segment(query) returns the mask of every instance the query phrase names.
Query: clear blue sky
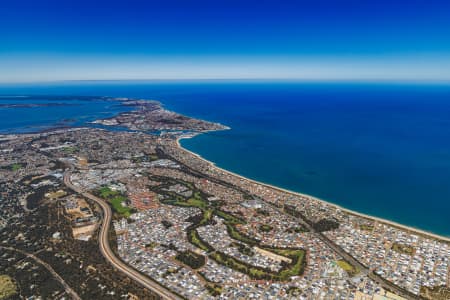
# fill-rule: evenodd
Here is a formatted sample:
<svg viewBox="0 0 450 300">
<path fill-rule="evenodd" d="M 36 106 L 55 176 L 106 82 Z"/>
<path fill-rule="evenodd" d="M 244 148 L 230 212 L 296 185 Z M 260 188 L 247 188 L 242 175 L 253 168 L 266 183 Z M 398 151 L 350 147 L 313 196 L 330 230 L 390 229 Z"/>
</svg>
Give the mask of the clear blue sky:
<svg viewBox="0 0 450 300">
<path fill-rule="evenodd" d="M 0 2 L 0 82 L 25 81 L 108 79 L 227 78 L 269 78 L 353 80 L 450 80 L 450 1 L 385 0 L 369 1 L 322 0 L 272 1 L 219 0 L 197 1 L 148 0 L 108 1 L 65 0 L 51 1 L 14 0 Z"/>
</svg>

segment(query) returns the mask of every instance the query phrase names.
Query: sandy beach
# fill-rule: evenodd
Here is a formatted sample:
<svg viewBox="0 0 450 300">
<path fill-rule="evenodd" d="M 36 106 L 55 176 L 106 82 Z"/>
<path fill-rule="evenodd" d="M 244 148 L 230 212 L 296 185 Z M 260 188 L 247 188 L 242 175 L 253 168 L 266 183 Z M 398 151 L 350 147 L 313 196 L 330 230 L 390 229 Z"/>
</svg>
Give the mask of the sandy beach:
<svg viewBox="0 0 450 300">
<path fill-rule="evenodd" d="M 415 233 L 419 235 L 422 235 L 445 242 L 450 243 L 450 237 L 446 237 L 423 230 L 409 226 L 405 225 L 392 221 L 358 212 L 345 208 L 333 203 L 310 195 L 292 191 L 275 186 L 248 178 L 242 176 L 233 172 L 224 169 L 219 167 L 214 163 L 204 158 L 200 155 L 189 150 L 183 147 L 180 143 L 180 139 L 188 139 L 193 137 L 188 137 L 184 136 L 186 137 L 181 137 L 176 140 L 177 146 L 182 150 L 198 158 L 216 168 L 224 172 L 242 179 L 271 188 L 291 194 L 291 195 L 307 197 L 314 200 L 334 207 L 348 213 L 371 220 L 398 228 L 405 231 Z"/>
</svg>

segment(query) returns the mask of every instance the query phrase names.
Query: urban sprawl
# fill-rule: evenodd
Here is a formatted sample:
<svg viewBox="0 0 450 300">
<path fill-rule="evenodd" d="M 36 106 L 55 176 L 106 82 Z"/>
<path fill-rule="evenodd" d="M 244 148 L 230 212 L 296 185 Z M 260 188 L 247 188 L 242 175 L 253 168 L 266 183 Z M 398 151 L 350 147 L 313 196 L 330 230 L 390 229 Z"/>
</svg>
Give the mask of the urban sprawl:
<svg viewBox="0 0 450 300">
<path fill-rule="evenodd" d="M 71 128 L 32 134 L 4 135 L 0 137 L 0 293 L 9 286 L 9 296 L 17 295 L 29 299 L 62 299 L 66 297 L 84 299 L 157 299 L 162 298 L 197 299 L 450 299 L 450 242 L 445 239 L 351 212 L 309 196 L 282 190 L 247 179 L 219 168 L 181 147 L 178 140 L 208 131 L 229 129 L 219 124 L 193 119 L 164 109 L 156 102 L 127 99 L 111 99 L 137 108 L 133 111 L 95 122 L 100 128 Z M 108 131 L 109 126 L 127 127 L 131 131 Z M 54 281 L 53 287 L 46 286 L 38 276 Z M 90 262 L 89 257 L 94 251 L 102 259 Z M 104 223 L 111 210 L 111 224 Z M 114 279 L 104 273 L 115 272 Z"/>
</svg>

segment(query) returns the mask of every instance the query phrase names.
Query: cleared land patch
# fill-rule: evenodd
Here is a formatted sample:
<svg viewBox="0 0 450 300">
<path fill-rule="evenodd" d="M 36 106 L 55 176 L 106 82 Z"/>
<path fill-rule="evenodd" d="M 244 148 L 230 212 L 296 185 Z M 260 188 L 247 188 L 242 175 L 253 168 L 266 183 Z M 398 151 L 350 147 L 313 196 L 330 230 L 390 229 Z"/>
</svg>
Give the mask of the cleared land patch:
<svg viewBox="0 0 450 300">
<path fill-rule="evenodd" d="M 414 255 L 415 253 L 415 248 L 412 246 L 395 242 L 392 246 L 392 250 L 397 252 L 401 254 Z"/>
<path fill-rule="evenodd" d="M 0 300 L 9 298 L 17 293 L 17 288 L 11 277 L 6 275 L 0 275 Z"/>
<path fill-rule="evenodd" d="M 345 271 L 346 271 L 349 276 L 352 277 L 359 273 L 359 270 L 355 267 L 346 261 L 342 259 L 337 261 L 336 260 L 336 264 Z"/>
</svg>

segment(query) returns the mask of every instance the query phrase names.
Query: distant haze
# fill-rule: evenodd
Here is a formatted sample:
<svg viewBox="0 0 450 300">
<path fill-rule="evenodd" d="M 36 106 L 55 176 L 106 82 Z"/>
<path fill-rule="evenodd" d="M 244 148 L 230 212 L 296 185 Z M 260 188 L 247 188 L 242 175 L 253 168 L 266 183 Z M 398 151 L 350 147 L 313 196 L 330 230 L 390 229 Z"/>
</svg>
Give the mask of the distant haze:
<svg viewBox="0 0 450 300">
<path fill-rule="evenodd" d="M 323 1 L 173 1 L 85 1 L 39 1 L 26 0 L 4 2 L 0 11 L 0 83 L 69 80 L 175 79 L 291 79 L 314 80 L 369 80 L 450 81 L 450 5 L 448 1 Z"/>
</svg>

